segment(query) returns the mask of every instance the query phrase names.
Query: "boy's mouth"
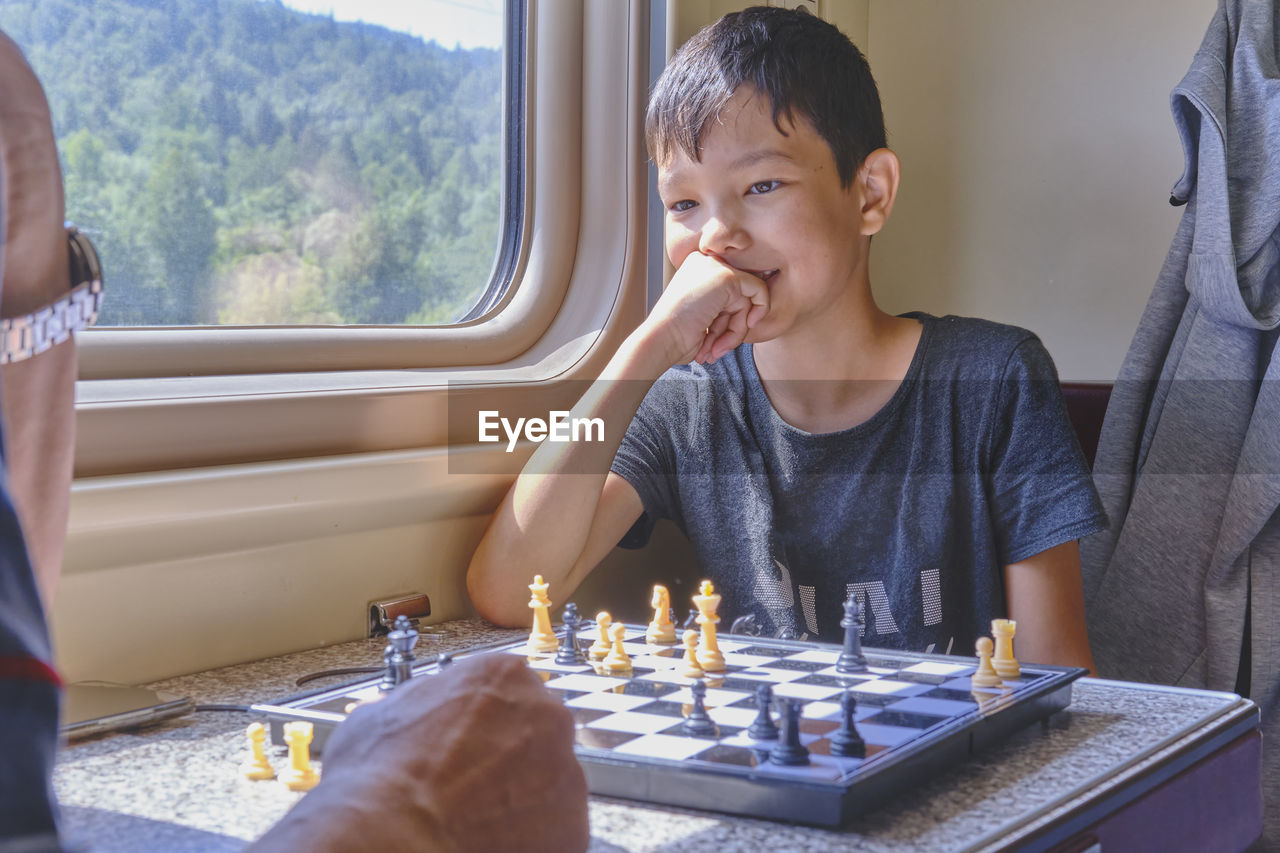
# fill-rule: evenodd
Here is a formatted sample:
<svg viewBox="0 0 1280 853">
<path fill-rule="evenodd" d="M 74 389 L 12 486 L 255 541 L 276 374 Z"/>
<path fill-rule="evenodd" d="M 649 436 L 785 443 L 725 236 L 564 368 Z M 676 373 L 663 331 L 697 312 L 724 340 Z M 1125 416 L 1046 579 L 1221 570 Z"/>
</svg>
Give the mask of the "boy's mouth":
<svg viewBox="0 0 1280 853">
<path fill-rule="evenodd" d="M 777 275 L 779 271 L 778 269 L 770 269 L 772 270 L 757 271 L 753 270 L 747 271 L 751 274 L 759 278 L 767 283 Z"/>
</svg>

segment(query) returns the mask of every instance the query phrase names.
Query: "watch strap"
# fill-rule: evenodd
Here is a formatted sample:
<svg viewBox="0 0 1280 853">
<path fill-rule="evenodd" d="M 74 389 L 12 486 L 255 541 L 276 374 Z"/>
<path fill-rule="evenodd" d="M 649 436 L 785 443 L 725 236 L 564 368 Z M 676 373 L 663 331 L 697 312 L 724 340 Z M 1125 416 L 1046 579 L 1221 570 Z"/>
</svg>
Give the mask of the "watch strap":
<svg viewBox="0 0 1280 853">
<path fill-rule="evenodd" d="M 34 357 L 67 340 L 72 333 L 90 327 L 96 321 L 100 308 L 103 291 L 101 268 L 96 251 L 86 235 L 69 222 L 66 227 L 72 274 L 73 288 L 60 299 L 29 314 L 0 320 L 0 365 L 21 361 Z"/>
</svg>

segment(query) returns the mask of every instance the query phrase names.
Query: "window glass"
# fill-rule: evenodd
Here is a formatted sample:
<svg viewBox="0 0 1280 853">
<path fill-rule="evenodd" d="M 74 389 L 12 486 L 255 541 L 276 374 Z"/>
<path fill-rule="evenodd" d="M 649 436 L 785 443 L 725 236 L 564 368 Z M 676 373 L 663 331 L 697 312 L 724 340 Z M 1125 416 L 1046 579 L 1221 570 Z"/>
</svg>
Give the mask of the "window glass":
<svg viewBox="0 0 1280 853">
<path fill-rule="evenodd" d="M 502 232 L 504 0 L 0 0 L 0 27 L 23 48 L 47 90 L 64 171 L 68 216 L 92 236 L 102 258 L 108 289 L 99 325 L 448 324 L 464 316 L 486 292 Z"/>
</svg>

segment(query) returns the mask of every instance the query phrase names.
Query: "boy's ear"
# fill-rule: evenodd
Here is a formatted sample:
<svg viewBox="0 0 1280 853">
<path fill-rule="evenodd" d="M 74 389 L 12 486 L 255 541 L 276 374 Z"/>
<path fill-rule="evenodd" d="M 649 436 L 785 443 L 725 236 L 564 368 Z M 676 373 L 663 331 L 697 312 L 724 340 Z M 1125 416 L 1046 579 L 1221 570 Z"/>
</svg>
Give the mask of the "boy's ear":
<svg viewBox="0 0 1280 853">
<path fill-rule="evenodd" d="M 860 194 L 862 222 L 860 233 L 869 236 L 878 233 L 884 225 L 892 210 L 898 189 L 900 173 L 900 164 L 896 155 L 886 147 L 873 150 L 866 158 L 854 179 Z"/>
</svg>

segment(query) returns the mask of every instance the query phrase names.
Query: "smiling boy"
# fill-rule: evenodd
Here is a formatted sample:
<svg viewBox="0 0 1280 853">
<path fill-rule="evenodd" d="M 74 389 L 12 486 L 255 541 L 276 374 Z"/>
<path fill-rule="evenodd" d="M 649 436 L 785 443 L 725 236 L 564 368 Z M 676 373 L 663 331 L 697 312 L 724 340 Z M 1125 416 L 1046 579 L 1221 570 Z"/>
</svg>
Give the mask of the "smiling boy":
<svg viewBox="0 0 1280 853">
<path fill-rule="evenodd" d="M 869 274 L 870 238 L 885 225 L 897 193 L 900 164 L 886 144 L 878 93 L 864 57 L 836 28 L 806 13 L 759 7 L 727 16 L 696 35 L 673 57 L 651 95 L 645 132 L 666 214 L 666 250 L 677 272 L 646 320 L 631 334 L 572 413 L 605 422 L 605 442 L 541 445 L 496 513 L 470 565 L 467 587 L 480 614 L 505 625 L 528 621 L 523 585 L 538 572 L 566 597 L 614 545 L 643 543 L 657 518 L 671 518 L 687 533 L 730 618 L 752 612 L 769 633 L 785 629 L 838 641 L 842 601 L 852 592 L 867 605 L 867 645 L 967 654 L 995 616 L 1017 619 L 1019 658 L 1093 668 L 1085 632 L 1077 541 L 1106 523 L 1065 411 L 1052 362 L 1037 338 L 1025 330 L 974 319 L 886 314 L 874 303 Z"/>
</svg>

